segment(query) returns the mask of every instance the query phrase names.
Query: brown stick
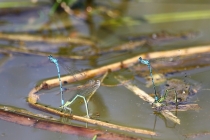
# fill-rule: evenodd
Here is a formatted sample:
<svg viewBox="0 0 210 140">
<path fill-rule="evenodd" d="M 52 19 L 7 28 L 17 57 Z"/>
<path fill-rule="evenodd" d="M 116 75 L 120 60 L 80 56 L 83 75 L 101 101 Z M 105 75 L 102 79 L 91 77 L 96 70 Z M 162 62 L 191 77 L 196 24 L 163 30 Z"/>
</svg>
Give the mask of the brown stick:
<svg viewBox="0 0 210 140">
<path fill-rule="evenodd" d="M 129 82 L 128 82 L 124 84 L 125 87 L 133 92 L 137 95 L 142 99 L 145 101 L 150 103 L 151 104 L 155 102 L 153 101 L 155 101 L 153 97 L 150 96 L 142 90 L 137 87 L 133 85 Z M 165 110 L 161 110 L 162 115 L 164 115 L 164 116 L 178 124 L 180 124 L 180 119 L 179 119 L 170 112 L 171 111 Z M 116 76 L 115 78 L 120 82 L 124 81 L 124 78 L 121 76 Z M 156 104 L 152 104 L 157 107 L 161 107 L 161 104 L 159 103 L 154 103 Z"/>
<path fill-rule="evenodd" d="M 134 50 L 136 48 L 142 46 L 146 43 L 146 40 L 141 40 L 141 41 L 127 42 L 129 43 L 122 44 L 118 46 L 109 48 L 107 49 L 101 49 L 99 52 L 99 54 L 110 53 L 108 52 L 119 51 Z"/>
<path fill-rule="evenodd" d="M 186 55 L 202 53 L 205 53 L 210 51 L 210 47 L 208 46 L 204 46 L 200 47 L 190 48 L 174 50 L 157 52 L 148 53 L 136 56 L 132 58 L 125 60 L 124 61 L 115 63 L 91 70 L 86 71 L 86 76 L 83 77 L 79 80 L 81 80 L 94 77 L 95 76 L 101 75 L 105 73 L 110 70 L 112 71 L 116 71 L 122 68 L 126 68 L 133 65 L 133 64 L 138 63 L 138 59 L 140 56 L 147 59 L 151 59 L 160 58 L 164 56 L 167 57 L 172 57 Z M 57 77 L 56 79 L 48 80 L 44 82 L 40 85 L 30 91 L 28 100 L 30 104 L 36 107 L 42 109 L 47 110 L 50 108 L 47 108 L 43 106 L 36 106 L 39 104 L 35 104 L 37 101 L 39 97 L 35 94 L 38 91 L 43 88 L 49 88 L 57 86 L 59 86 L 59 81 L 58 83 Z M 74 77 L 72 76 L 64 76 L 66 77 L 62 77 L 61 80 L 69 83 L 74 82 Z M 101 124 L 98 121 L 98 125 L 103 125 L 108 127 L 112 127 L 105 123 Z M 170 117 L 173 118 L 175 122 L 180 123 L 180 120 L 177 118 Z M 78 117 L 74 116 L 73 118 L 71 115 L 71 118 L 80 119 L 79 115 Z M 56 111 L 54 109 L 50 109 L 51 114 L 52 113 Z M 63 113 L 59 114 L 59 110 L 57 113 L 60 115 L 64 115 Z M 163 114 L 167 114 L 167 110 L 166 112 L 163 112 Z M 141 129 L 140 133 L 144 132 Z M 172 114 L 168 113 L 169 116 L 172 116 L 170 115 Z M 134 130 L 133 130 L 133 132 L 138 132 Z M 127 129 L 128 128 L 125 128 L 125 132 Z M 154 135 L 156 134 L 152 133 L 150 135 L 154 134 Z M 118 126 L 115 127 L 118 128 Z"/>
<path fill-rule="evenodd" d="M 182 135 L 189 139 L 196 139 L 194 138 L 201 139 L 203 138 L 196 138 L 199 137 L 210 135 L 210 132 L 209 131 L 205 131 L 203 132 L 194 133 L 188 134 L 186 134 Z"/>
<path fill-rule="evenodd" d="M 58 115 L 69 118 L 71 119 L 80 121 L 93 124 L 103 126 L 114 129 L 123 130 L 123 131 L 132 132 L 148 135 L 157 135 L 156 133 L 148 130 L 139 129 L 135 128 L 126 127 L 122 126 L 109 123 L 104 122 L 97 120 L 95 120 L 79 116 L 71 114 L 68 114 L 64 112 L 62 112 L 56 109 L 50 108 L 49 106 L 45 105 L 36 104 L 29 102 L 29 103 L 31 106 L 41 110 L 43 110 L 50 113 Z"/>
<path fill-rule="evenodd" d="M 161 106 L 161 104 L 159 103 L 154 103 L 155 99 L 147 94 L 147 93 L 140 89 L 134 85 L 133 86 L 130 82 L 126 82 L 124 85 L 126 88 L 130 90 L 138 96 L 145 101 L 151 103 L 149 104 L 153 104 L 156 107 L 155 110 L 158 111 L 167 118 L 175 122 L 176 123 L 180 124 L 180 120 L 169 111 L 181 111 L 194 110 L 198 110 L 201 108 L 196 104 L 192 104 L 180 105 L 177 107 L 173 105 L 165 106 Z M 123 77 L 121 76 L 117 76 L 115 78 L 121 83 L 125 83 L 122 81 L 125 81 Z"/>
<path fill-rule="evenodd" d="M 109 123 L 107 123 L 100 121 L 86 118 L 78 116 L 72 114 L 68 114 L 64 112 L 62 112 L 56 109 L 50 108 L 49 106 L 43 105 L 38 104 L 37 101 L 39 98 L 39 96 L 35 94 L 36 92 L 40 90 L 42 86 L 38 86 L 37 88 L 32 89 L 30 93 L 29 92 L 28 100 L 29 104 L 34 107 L 39 109 L 42 110 L 58 115 L 68 117 L 68 118 L 84 122 L 98 125 L 107 127 L 121 130 L 125 131 L 138 133 L 142 134 L 151 135 L 156 135 L 156 133 L 151 131 L 140 129 L 135 128 L 127 127 L 122 126 Z M 108 73 L 105 73 L 103 77 L 102 76 L 101 81 L 103 81 L 105 77 L 106 77 Z M 44 81 L 43 83 L 45 83 Z M 41 85 L 43 85 L 42 83 Z"/>
<path fill-rule="evenodd" d="M 22 53 L 34 55 L 47 56 L 51 55 L 51 53 L 44 52 L 33 50 L 28 49 L 18 48 L 7 46 L 5 47 L 1 47 L 1 48 L 0 52 L 4 52 L 5 53 L 9 52 Z M 83 56 L 71 55 L 71 56 L 69 55 L 67 56 L 63 56 L 64 58 L 79 59 L 84 59 L 87 57 Z M 58 54 L 54 54 L 55 57 L 59 57 L 59 56 Z"/>
<path fill-rule="evenodd" d="M 44 36 L 46 37 L 42 36 L 36 36 L 28 34 L 20 34 L 22 35 L 16 34 L 17 35 L 13 34 L 8 34 L 0 33 L 0 38 L 3 39 L 13 40 L 26 41 L 36 41 L 36 42 L 38 41 L 52 43 L 68 43 L 77 44 L 81 44 L 89 46 L 93 46 L 96 44 L 92 41 L 87 39 L 81 38 L 73 38 L 62 36 L 64 37 L 54 37 Z"/>
<path fill-rule="evenodd" d="M 197 105 L 199 104 L 186 104 L 184 105 L 178 105 L 177 107 L 174 105 L 163 106 L 159 108 L 155 108 L 155 110 L 159 111 L 160 110 L 167 110 L 175 112 L 176 111 L 182 111 L 195 110 L 196 111 L 202 109 Z"/>
<path fill-rule="evenodd" d="M 127 68 L 137 63 L 138 63 L 139 56 L 145 59 L 153 59 L 165 57 L 170 57 L 183 56 L 187 55 L 203 53 L 210 52 L 210 46 L 198 46 L 200 47 L 188 48 L 180 49 L 165 51 L 155 52 L 142 54 L 125 60 L 123 61 L 114 63 L 104 66 L 91 70 L 85 71 L 86 76 L 83 77 L 79 80 L 82 80 L 90 78 L 101 75 L 107 72 L 108 71 L 116 71 L 121 69 L 122 68 Z M 59 83 L 57 79 L 53 79 L 51 80 L 47 80 L 43 86 L 50 88 L 52 87 L 59 86 Z M 74 82 L 74 77 L 72 76 L 64 76 L 66 77 L 62 77 L 61 80 L 66 82 L 70 83 Z M 78 76 L 82 74 L 80 73 L 79 73 Z"/>
<path fill-rule="evenodd" d="M 89 128 L 85 128 L 76 126 L 72 126 L 65 124 L 63 124 L 59 121 L 50 117 L 46 116 L 39 116 L 30 112 L 14 109 L 10 107 L 4 106 L 5 107 L 0 107 L 0 119 L 11 122 L 27 126 L 32 126 L 36 128 L 47 130 L 51 131 L 64 133 L 74 135 L 78 135 L 90 138 L 92 138 L 96 135 L 97 135 L 97 139 L 104 140 L 123 139 L 127 140 L 131 140 L 138 139 L 136 138 L 130 137 L 113 133 L 108 132 L 104 132 L 102 131 Z M 139 139 L 137 140 L 141 140 L 141 138 L 137 138 Z"/>
</svg>

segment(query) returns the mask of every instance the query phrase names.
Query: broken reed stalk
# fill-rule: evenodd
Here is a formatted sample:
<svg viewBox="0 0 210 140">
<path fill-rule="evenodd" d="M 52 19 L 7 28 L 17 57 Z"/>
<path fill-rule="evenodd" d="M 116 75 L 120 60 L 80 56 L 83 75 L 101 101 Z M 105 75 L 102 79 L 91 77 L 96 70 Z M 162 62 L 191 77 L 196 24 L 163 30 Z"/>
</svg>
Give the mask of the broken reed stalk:
<svg viewBox="0 0 210 140">
<path fill-rule="evenodd" d="M 155 108 L 155 111 L 165 110 L 174 111 L 172 112 L 179 111 L 185 111 L 192 110 L 196 111 L 201 109 L 199 105 L 198 107 L 198 104 L 184 104 L 182 105 L 178 105 L 177 107 L 174 105 L 162 106 L 159 108 Z"/>
<path fill-rule="evenodd" d="M 131 58 L 127 59 L 123 61 L 114 63 L 104 66 L 90 70 L 88 70 L 81 73 L 85 73 L 85 76 L 80 79 L 81 80 L 87 79 L 90 78 L 101 75 L 107 72 L 108 71 L 115 71 L 119 70 L 123 68 L 127 68 L 137 63 L 138 63 L 139 56 L 145 59 L 154 59 L 166 57 L 171 58 L 171 57 L 182 56 L 190 55 L 194 54 L 198 54 L 203 53 L 210 52 L 210 46 L 199 46 L 201 47 L 188 48 L 180 49 L 165 51 L 154 52 L 141 54 Z M 51 79 L 44 82 L 43 85 L 39 85 L 42 87 L 50 88 L 52 87 L 59 86 L 59 83 L 57 79 Z M 67 82 L 67 83 L 71 83 L 74 82 L 74 76 L 64 76 L 66 77 L 61 77 L 61 80 Z M 78 76 L 82 74 L 80 73 L 78 73 Z M 77 76 L 76 74 L 75 76 Z"/>
<path fill-rule="evenodd" d="M 129 132 L 133 132 L 148 135 L 157 135 L 156 133 L 151 131 L 142 129 L 127 127 L 113 124 L 91 119 L 75 115 L 63 112 L 57 109 L 52 108 L 46 105 L 36 103 L 38 102 L 36 101 L 40 98 L 39 97 L 36 93 L 37 92 L 41 89 L 42 89 L 42 86 L 38 86 L 38 87 L 33 88 L 30 92 L 28 96 L 28 101 L 31 106 L 44 111 L 54 114 L 69 118 L 71 119 L 80 121 L 97 125 L 102 126 L 108 127 L 109 128 L 121 130 Z M 106 76 L 107 76 L 108 72 L 107 71 L 101 79 L 102 82 Z M 41 85 L 43 85 L 44 81 Z M 89 101 L 89 98 L 88 99 Z"/>
<path fill-rule="evenodd" d="M 138 47 L 143 46 L 145 44 L 146 44 L 147 41 L 146 40 L 143 40 L 139 41 L 135 41 L 122 44 L 118 46 L 109 48 L 107 50 L 107 48 L 99 50 L 98 54 L 103 54 L 112 52 L 116 51 L 120 51 L 133 50 Z"/>
<path fill-rule="evenodd" d="M 165 106 L 161 106 L 161 104 L 159 103 L 154 103 L 155 99 L 147 94 L 147 93 L 140 89 L 136 86 L 131 84 L 131 82 L 126 82 L 126 83 L 124 82 L 124 86 L 128 89 L 130 90 L 137 95 L 142 99 L 147 102 L 148 102 L 154 106 L 155 106 L 155 110 L 159 112 L 164 116 L 174 122 L 178 124 L 180 124 L 180 119 L 179 119 L 170 112 L 171 111 L 180 111 L 195 110 L 199 110 L 200 108 L 197 104 L 193 104 L 179 105 L 176 109 L 176 106 L 174 105 Z M 124 80 L 125 82 L 125 79 L 121 76 L 116 76 L 115 78 L 121 83 L 123 83 Z"/>
<path fill-rule="evenodd" d="M 46 105 L 42 105 L 37 103 L 33 103 L 29 102 L 29 103 L 31 106 L 44 111 L 47 112 L 64 117 L 75 120 L 88 123 L 97 125 L 107 127 L 112 129 L 116 129 L 124 131 L 137 133 L 141 134 L 150 135 L 157 135 L 156 133 L 151 131 L 142 129 L 127 127 L 114 124 L 104 122 L 97 120 L 95 120 L 79 116 L 62 112 L 59 110 L 51 108 Z"/>
<path fill-rule="evenodd" d="M 155 102 L 153 101 L 155 101 L 153 97 L 150 96 L 142 90 L 137 87 L 133 85 L 129 82 L 125 83 L 127 84 L 124 84 L 125 87 L 133 92 L 137 95 L 142 99 L 145 101 L 150 103 L 151 104 Z M 161 114 L 165 116 L 165 117 L 178 124 L 180 124 L 180 119 L 179 119 L 170 112 L 171 111 L 165 110 L 161 110 L 161 112 L 160 110 Z M 124 81 L 124 78 L 121 76 L 117 76 L 115 77 L 119 82 Z M 156 107 L 160 107 L 162 105 L 159 103 L 154 103 L 156 104 L 152 104 Z"/>
<path fill-rule="evenodd" d="M 107 72 L 108 71 L 116 71 L 121 69 L 122 68 L 127 68 L 137 63 L 138 63 L 138 58 L 141 57 L 145 59 L 153 59 L 165 57 L 172 57 L 188 55 L 195 54 L 210 52 L 210 46 L 198 46 L 200 47 L 188 48 L 180 49 L 165 51 L 163 51 L 148 53 L 143 54 L 127 59 L 123 61 L 114 63 L 104 66 L 91 70 L 85 71 L 85 76 L 80 79 L 81 80 L 87 79 L 90 78 L 101 75 Z M 81 120 L 81 117 L 73 115 L 66 114 L 61 112 L 54 109 L 46 108 L 45 106 L 37 104 L 37 100 L 39 99 L 39 95 L 34 94 L 41 89 L 48 89 L 54 87 L 59 86 L 59 82 L 56 77 L 55 79 L 47 80 L 43 82 L 38 86 L 37 86 L 30 91 L 28 98 L 29 104 L 37 108 L 42 109 L 46 111 L 64 116 L 66 115 L 71 118 L 79 120 Z M 109 127 L 113 128 L 115 127 L 113 126 L 109 126 L 109 124 L 108 123 L 100 122 L 95 122 L 95 120 L 92 121 L 91 119 L 83 118 L 86 119 L 82 121 L 88 121 L 88 123 L 98 124 Z M 170 118 L 175 122 L 180 123 L 179 119 L 175 117 L 173 118 L 174 115 L 168 111 L 164 111 L 160 113 L 162 113 L 169 117 Z M 70 83 L 74 82 L 74 76 L 66 76 L 61 78 L 61 81 L 64 82 Z M 147 133 L 151 135 L 155 135 L 155 133 L 153 132 L 152 132 Z M 139 132 L 135 129 L 131 131 L 134 132 L 138 133 Z M 155 99 L 150 99 L 150 97 L 147 98 L 153 102 L 154 100 Z M 124 130 L 128 130 L 128 128 L 124 128 L 120 127 Z M 139 134 L 145 131 L 140 130 Z M 117 126 L 114 128 L 118 128 L 118 126 Z M 81 73 L 77 74 L 80 75 L 80 74 Z"/>
<path fill-rule="evenodd" d="M 52 54 L 51 53 L 38 51 L 37 50 L 33 50 L 22 48 L 18 48 L 7 46 L 1 46 L 0 52 L 6 53 L 11 52 L 18 53 L 22 53 L 34 55 L 44 56 L 48 56 Z M 64 58 L 79 59 L 84 59 L 87 57 L 83 56 L 73 55 L 67 55 L 69 56 L 65 56 Z M 59 57 L 59 55 L 57 54 L 53 54 L 54 57 Z"/>
<path fill-rule="evenodd" d="M 0 106 L 0 119 L 22 125 L 31 127 L 32 126 L 39 129 L 49 130 L 50 131 L 64 133 L 74 135 L 78 135 L 89 138 L 94 138 L 92 137 L 97 136 L 97 139 L 100 140 L 109 140 L 118 139 L 133 140 L 137 140 L 135 139 L 141 140 L 141 138 L 135 138 L 119 134 L 118 134 L 107 132 L 102 131 L 94 129 L 81 127 L 68 125 L 69 124 L 64 124 L 62 123 L 58 120 L 48 116 L 46 116 L 34 114 L 25 110 L 15 108 L 8 106 Z"/>
<path fill-rule="evenodd" d="M 22 34 L 22 32 L 20 36 L 20 34 L 10 34 L 0 33 L 0 38 L 3 39 L 11 40 L 26 41 L 33 41 L 40 42 L 57 43 L 65 43 L 80 44 L 90 46 L 95 46 L 95 42 L 91 41 L 91 40 L 83 38 L 73 37 L 74 38 L 64 36 L 62 37 L 58 37 L 60 36 L 56 37 L 42 36 L 27 34 Z"/>
<path fill-rule="evenodd" d="M 67 118 L 80 121 L 93 124 L 101 126 L 104 126 L 110 128 L 121 130 L 129 132 L 133 132 L 142 134 L 151 135 L 156 135 L 156 133 L 151 131 L 140 129 L 133 128 L 121 126 L 113 124 L 100 121 L 87 118 L 71 114 L 68 114 L 64 112 L 62 112 L 59 110 L 51 108 L 46 105 L 42 105 L 37 103 L 33 103 L 30 101 L 34 101 L 37 99 L 30 99 L 33 98 L 33 94 L 36 94 L 31 92 L 30 91 L 29 101 L 28 99 L 30 106 L 31 104 L 31 106 L 44 111 L 54 114 L 59 115 L 63 117 L 67 117 Z"/>
<path fill-rule="evenodd" d="M 195 139 L 195 138 L 199 139 L 203 139 L 201 137 L 205 136 L 210 135 L 210 132 L 206 130 L 206 131 L 195 133 L 186 134 L 182 135 L 185 136 L 187 140 L 188 139 Z M 201 138 L 197 138 L 198 137 L 199 137 Z"/>
</svg>

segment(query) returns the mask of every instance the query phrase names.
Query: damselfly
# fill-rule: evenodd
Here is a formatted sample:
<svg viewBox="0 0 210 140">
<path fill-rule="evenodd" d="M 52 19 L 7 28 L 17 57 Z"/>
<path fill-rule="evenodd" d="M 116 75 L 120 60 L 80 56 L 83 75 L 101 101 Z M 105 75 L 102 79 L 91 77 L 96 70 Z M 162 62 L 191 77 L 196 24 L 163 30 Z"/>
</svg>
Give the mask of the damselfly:
<svg viewBox="0 0 210 140">
<path fill-rule="evenodd" d="M 177 108 L 178 104 L 187 104 L 189 99 L 194 95 L 197 94 L 200 89 L 200 84 L 190 79 L 187 80 L 187 81 L 180 79 L 168 79 L 165 84 L 161 86 L 162 92 L 160 97 L 157 102 L 162 103 L 164 103 L 172 105 L 176 105 Z"/>
<path fill-rule="evenodd" d="M 162 94 L 164 95 L 160 97 L 157 102 L 160 103 L 164 102 L 168 96 L 168 94 L 171 92 L 169 91 L 174 91 L 175 99 L 174 97 L 175 105 L 178 106 L 177 101 L 178 101 L 176 88 L 171 88 L 173 89 L 166 89 L 164 94 Z"/>
<path fill-rule="evenodd" d="M 139 60 L 139 62 L 148 66 L 150 72 L 150 76 L 151 76 L 154 90 L 155 94 L 154 92 L 155 96 L 155 102 L 159 101 L 158 100 L 158 97 L 156 92 L 156 88 L 154 82 L 152 72 L 152 68 L 150 63 L 149 60 L 143 59 L 140 57 Z"/>
<path fill-rule="evenodd" d="M 147 65 L 150 73 L 150 75 L 152 82 L 154 90 L 155 98 L 155 103 L 159 102 L 160 103 L 164 101 L 162 100 L 165 100 L 168 95 L 168 91 L 169 93 L 172 89 L 174 91 L 175 95 L 175 101 L 177 106 L 177 96 L 176 87 L 174 87 L 170 89 L 166 89 L 164 95 L 162 96 L 159 97 L 161 98 L 158 97 L 155 84 L 154 81 L 153 75 L 152 72 L 152 68 L 149 60 L 143 59 L 140 57 L 139 60 L 140 63 Z"/>
<path fill-rule="evenodd" d="M 64 103 L 63 94 L 63 90 L 61 78 L 60 73 L 60 69 L 59 65 L 62 63 L 59 63 L 58 59 L 57 59 L 50 55 L 49 57 L 48 55 L 49 60 L 56 65 L 57 70 L 58 74 L 58 77 L 60 85 L 61 100 L 61 104 L 63 107 Z M 68 66 L 64 65 L 62 65 L 69 73 L 69 74 L 74 76 L 74 78 L 76 81 L 80 79 L 81 76 L 85 76 L 85 73 L 81 73 L 82 72 L 73 69 Z M 78 75 L 79 72 L 80 74 Z"/>
<path fill-rule="evenodd" d="M 48 55 L 49 60 L 53 63 L 55 64 L 57 69 L 58 75 L 60 86 L 61 100 L 61 105 L 64 105 L 63 93 L 63 89 L 61 80 L 60 75 L 60 71 L 59 67 L 58 60 L 50 55 L 49 57 Z"/>
</svg>

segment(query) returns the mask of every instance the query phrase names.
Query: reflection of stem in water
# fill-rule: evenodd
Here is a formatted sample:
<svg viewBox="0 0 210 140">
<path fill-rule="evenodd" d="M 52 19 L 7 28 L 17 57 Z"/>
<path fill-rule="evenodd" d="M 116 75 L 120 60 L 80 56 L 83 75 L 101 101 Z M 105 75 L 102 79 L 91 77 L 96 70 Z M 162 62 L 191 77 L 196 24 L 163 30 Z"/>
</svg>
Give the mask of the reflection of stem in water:
<svg viewBox="0 0 210 140">
<path fill-rule="evenodd" d="M 0 52 L 6 53 L 10 52 L 19 53 L 27 54 L 36 55 L 43 56 L 47 56 L 51 55 L 52 53 L 37 51 L 35 50 L 25 49 L 13 47 L 7 46 L 2 47 L 4 46 L 2 46 L 0 50 Z M 73 55 L 70 55 L 66 56 L 62 56 L 62 58 L 66 58 L 77 59 L 84 59 L 88 57 L 84 56 L 79 56 Z M 60 55 L 58 54 L 53 54 L 55 57 L 60 57 Z"/>
<path fill-rule="evenodd" d="M 2 66 L 8 59 L 12 57 L 12 54 L 8 53 L 3 53 L 4 57 L 0 59 L 0 66 Z"/>
<path fill-rule="evenodd" d="M 0 66 L 3 66 L 12 56 L 12 54 L 8 53 L 4 53 L 4 57 L 0 59 Z"/>
<path fill-rule="evenodd" d="M 155 115 L 158 116 L 163 119 L 164 122 L 166 127 L 169 128 L 175 128 L 175 127 L 177 123 L 174 123 L 174 121 L 172 126 L 170 126 L 168 125 L 168 121 L 161 113 L 155 112 Z M 177 116 L 177 111 L 175 111 L 175 116 Z M 156 124 L 156 121 L 155 122 Z"/>
</svg>

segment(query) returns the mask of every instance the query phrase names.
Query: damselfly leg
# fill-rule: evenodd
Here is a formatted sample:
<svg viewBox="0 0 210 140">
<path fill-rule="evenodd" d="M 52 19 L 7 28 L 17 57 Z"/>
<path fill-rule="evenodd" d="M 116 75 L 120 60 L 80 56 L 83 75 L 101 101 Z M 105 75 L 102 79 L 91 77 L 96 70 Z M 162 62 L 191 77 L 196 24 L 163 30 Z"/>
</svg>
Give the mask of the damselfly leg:
<svg viewBox="0 0 210 140">
<path fill-rule="evenodd" d="M 71 108 L 68 107 L 78 98 L 82 98 L 84 100 L 86 112 L 88 118 L 90 118 L 88 108 L 88 103 L 89 99 L 96 91 L 100 86 L 100 80 L 91 80 L 86 84 L 84 85 L 88 85 L 90 86 L 82 87 L 79 89 L 78 88 L 78 93 L 74 97 L 73 99 L 68 101 L 62 106 L 59 108 L 63 108 L 68 110 L 71 111 Z"/>
</svg>

